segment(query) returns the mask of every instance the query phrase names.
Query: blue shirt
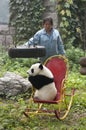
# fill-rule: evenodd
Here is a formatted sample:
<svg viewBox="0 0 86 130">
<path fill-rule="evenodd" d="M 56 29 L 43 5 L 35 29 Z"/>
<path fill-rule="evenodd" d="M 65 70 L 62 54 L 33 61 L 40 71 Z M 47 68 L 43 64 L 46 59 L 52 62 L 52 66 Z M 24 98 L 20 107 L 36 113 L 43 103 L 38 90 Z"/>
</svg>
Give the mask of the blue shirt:
<svg viewBox="0 0 86 130">
<path fill-rule="evenodd" d="M 44 28 L 40 30 L 34 35 L 34 37 L 29 40 L 28 43 L 30 46 L 31 44 L 33 45 L 37 44 L 35 45 L 45 46 L 46 50 L 46 56 L 45 56 L 39 59 L 42 61 L 42 62 L 49 57 L 55 55 L 60 55 L 58 54 L 64 55 L 65 53 L 63 43 L 59 33 L 58 30 L 54 29 L 51 30 L 50 34 L 48 34 Z"/>
</svg>

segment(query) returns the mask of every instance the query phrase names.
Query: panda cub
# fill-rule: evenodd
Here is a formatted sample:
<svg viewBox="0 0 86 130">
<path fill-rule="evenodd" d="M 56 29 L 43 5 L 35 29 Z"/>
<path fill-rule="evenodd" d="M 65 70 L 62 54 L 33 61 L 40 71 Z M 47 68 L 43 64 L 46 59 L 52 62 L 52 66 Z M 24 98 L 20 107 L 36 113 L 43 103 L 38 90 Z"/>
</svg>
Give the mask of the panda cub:
<svg viewBox="0 0 86 130">
<path fill-rule="evenodd" d="M 34 98 L 36 98 L 40 100 L 54 100 L 55 97 L 57 93 L 57 90 L 55 86 L 53 75 L 49 69 L 40 63 L 35 63 L 37 64 L 33 64 L 30 69 L 29 69 L 27 73 L 29 74 L 28 80 L 30 81 L 34 88 L 36 88 L 35 95 L 34 93 Z"/>
</svg>

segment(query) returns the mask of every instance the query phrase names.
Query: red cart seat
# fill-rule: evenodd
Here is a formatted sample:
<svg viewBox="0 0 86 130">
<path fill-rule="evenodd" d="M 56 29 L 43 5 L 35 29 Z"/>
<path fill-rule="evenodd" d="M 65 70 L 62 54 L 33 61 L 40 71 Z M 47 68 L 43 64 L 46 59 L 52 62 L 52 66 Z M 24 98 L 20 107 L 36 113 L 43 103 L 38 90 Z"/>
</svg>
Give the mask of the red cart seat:
<svg viewBox="0 0 86 130">
<path fill-rule="evenodd" d="M 60 96 L 61 92 L 61 87 L 63 87 L 63 80 L 65 79 L 67 72 L 67 62 L 63 57 L 59 56 L 55 56 L 50 58 L 46 61 L 45 66 L 50 69 L 54 76 L 54 80 L 57 91 L 58 92 L 55 100 L 59 100 L 61 95 Z"/>
</svg>

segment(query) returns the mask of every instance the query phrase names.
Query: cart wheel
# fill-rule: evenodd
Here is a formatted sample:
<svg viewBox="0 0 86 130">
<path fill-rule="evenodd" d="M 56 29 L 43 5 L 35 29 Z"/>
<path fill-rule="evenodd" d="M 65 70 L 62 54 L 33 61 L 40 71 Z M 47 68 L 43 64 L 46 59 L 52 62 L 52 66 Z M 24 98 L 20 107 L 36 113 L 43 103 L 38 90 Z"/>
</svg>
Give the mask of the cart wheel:
<svg viewBox="0 0 86 130">
<path fill-rule="evenodd" d="M 81 67 L 80 69 L 80 73 L 83 75 L 86 75 L 86 67 Z"/>
<path fill-rule="evenodd" d="M 86 75 L 86 57 L 81 57 L 79 63 L 81 67 L 80 69 L 80 73 L 83 75 Z"/>
<path fill-rule="evenodd" d="M 80 65 L 86 67 L 86 57 L 84 57 L 80 58 L 80 62 L 79 60 Z"/>
<path fill-rule="evenodd" d="M 41 57 L 45 56 L 46 52 L 45 47 L 41 46 L 37 46 L 35 47 L 25 47 L 21 48 L 23 47 L 14 48 L 10 48 L 8 52 L 8 55 L 12 58 L 34 58 Z"/>
</svg>

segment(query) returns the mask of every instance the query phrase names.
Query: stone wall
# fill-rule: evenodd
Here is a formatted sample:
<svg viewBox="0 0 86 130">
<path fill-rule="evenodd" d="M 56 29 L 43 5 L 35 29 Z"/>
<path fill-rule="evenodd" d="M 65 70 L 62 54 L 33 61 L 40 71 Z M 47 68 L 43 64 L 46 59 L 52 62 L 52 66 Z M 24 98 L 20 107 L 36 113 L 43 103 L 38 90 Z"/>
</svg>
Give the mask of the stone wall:
<svg viewBox="0 0 86 130">
<path fill-rule="evenodd" d="M 8 48 L 9 47 L 12 45 L 13 41 L 13 36 L 15 33 L 14 28 L 13 27 L 9 27 L 8 24 L 0 24 L 0 45 L 2 45 Z"/>
<path fill-rule="evenodd" d="M 53 18 L 54 24 L 55 29 L 58 25 L 58 20 L 57 13 L 56 9 L 57 3 L 58 2 L 54 1 L 53 2 L 49 0 L 44 0 L 44 5 L 46 9 L 43 15 L 43 17 L 51 16 Z"/>
</svg>

